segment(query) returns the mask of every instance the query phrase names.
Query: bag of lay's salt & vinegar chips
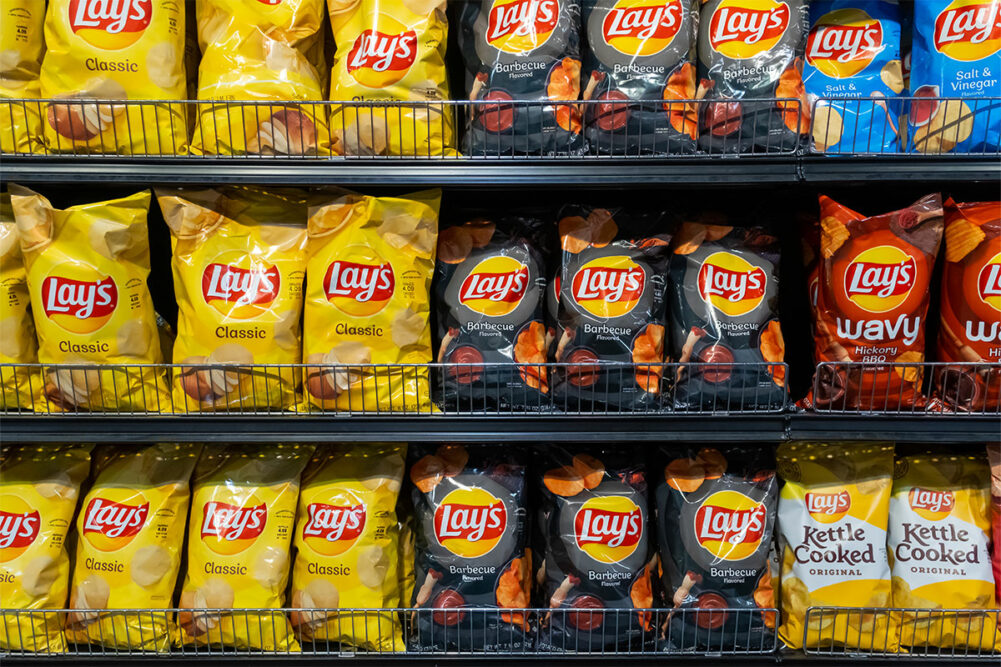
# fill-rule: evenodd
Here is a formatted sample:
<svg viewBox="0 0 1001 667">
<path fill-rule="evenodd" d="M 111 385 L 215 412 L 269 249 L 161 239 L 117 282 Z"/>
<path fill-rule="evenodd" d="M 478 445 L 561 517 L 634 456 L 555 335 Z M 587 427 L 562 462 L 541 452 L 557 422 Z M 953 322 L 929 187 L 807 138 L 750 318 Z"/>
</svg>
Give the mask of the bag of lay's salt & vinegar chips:
<svg viewBox="0 0 1001 667">
<path fill-rule="evenodd" d="M 38 359 L 43 364 L 62 364 L 59 368 L 44 369 L 46 410 L 113 410 L 157 412 L 169 409 L 169 398 L 161 369 L 128 366 L 98 370 L 93 365 L 159 364 L 163 362 L 152 301 L 146 281 L 150 270 L 147 223 L 150 194 L 147 190 L 121 199 L 75 206 L 62 210 L 54 208 L 46 198 L 25 188 L 11 184 L 10 192 L 27 273 L 27 279 L 39 346 Z M 78 364 L 91 366 L 73 370 L 64 366 Z"/>
<path fill-rule="evenodd" d="M 431 411 L 427 368 L 374 369 L 369 364 L 429 364 L 432 360 L 429 318 L 430 286 L 434 268 L 441 191 L 430 190 L 400 197 L 344 196 L 327 205 L 310 208 L 303 356 L 304 363 L 321 365 L 306 368 L 305 395 L 308 407 L 350 411 Z"/>
<path fill-rule="evenodd" d="M 41 67 L 41 97 L 65 100 L 46 105 L 45 142 L 49 151 L 79 153 L 174 154 L 182 152 L 187 141 L 187 126 L 182 105 L 169 102 L 185 99 L 186 81 L 183 58 L 185 27 L 184 3 L 148 0 L 49 0 L 45 25 L 46 52 Z M 87 100 L 156 100 L 162 103 L 139 105 L 86 103 Z"/>
<path fill-rule="evenodd" d="M 782 557 L 781 600 L 783 622 L 778 632 L 785 644 L 794 649 L 839 646 L 870 651 L 895 651 L 897 636 L 888 614 L 862 614 L 857 611 L 839 612 L 831 607 L 855 607 L 886 608 L 890 606 L 890 571 L 885 548 L 893 465 L 892 444 L 838 445 L 827 443 L 788 443 L 779 446 L 776 454 L 778 471 L 786 482 L 780 492 L 778 512 Z M 805 615 L 809 607 L 825 608 L 809 616 Z"/>
<path fill-rule="evenodd" d="M 0 196 L 0 364 L 37 364 L 37 344 L 21 247 L 9 195 L 5 193 Z M 43 383 L 37 369 L 5 367 L 0 366 L 0 410 L 30 410 L 40 403 Z"/>
<path fill-rule="evenodd" d="M 335 609 L 392 609 L 401 607 L 401 594 L 398 570 L 401 566 L 400 534 L 396 511 L 405 465 L 406 444 L 337 444 L 323 448 L 315 454 L 303 476 L 294 542 L 297 552 L 293 570 L 290 606 L 296 610 L 289 615 L 300 641 L 334 642 L 384 653 L 405 650 L 401 630 L 396 614 L 371 612 L 339 612 Z"/>
<path fill-rule="evenodd" d="M 69 587 L 70 562 L 66 547 L 67 536 L 77 503 L 80 486 L 90 470 L 90 446 L 73 446 L 60 447 L 46 446 L 5 447 L 0 454 L 0 609 L 0 650 L 45 653 L 59 653 L 65 650 L 61 616 L 43 610 L 65 609 Z M 42 612 L 34 614 L 17 614 L 23 610 Z"/>
<path fill-rule="evenodd" d="M 282 611 L 250 613 L 243 609 L 280 609 L 284 606 L 290 559 L 290 552 L 301 474 L 313 451 L 311 447 L 290 444 L 262 445 L 243 444 L 205 450 L 195 470 L 187 550 L 187 573 L 179 603 L 178 621 L 181 643 L 238 649 L 286 652 L 300 650 Z M 204 611 L 227 609 L 233 612 Z"/>
<path fill-rule="evenodd" d="M 890 505 L 888 545 L 893 577 L 892 582 L 893 607 L 908 609 L 997 609 L 990 553 L 990 477 L 987 462 L 982 455 L 925 454 L 905 457 L 897 461 Z M 1001 651 L 1001 636 L 997 632 L 997 613 L 934 614 L 904 611 L 898 613 L 902 645 L 916 647 L 969 648 L 987 651 Z"/>
<path fill-rule="evenodd" d="M 2 18 L 0 22 L 0 152 L 21 154 L 41 151 L 41 116 L 39 103 L 10 102 L 9 100 L 36 99 L 40 97 L 39 71 L 44 50 L 43 29 L 45 14 L 45 0 L 5 0 L 0 10 Z"/>
</svg>

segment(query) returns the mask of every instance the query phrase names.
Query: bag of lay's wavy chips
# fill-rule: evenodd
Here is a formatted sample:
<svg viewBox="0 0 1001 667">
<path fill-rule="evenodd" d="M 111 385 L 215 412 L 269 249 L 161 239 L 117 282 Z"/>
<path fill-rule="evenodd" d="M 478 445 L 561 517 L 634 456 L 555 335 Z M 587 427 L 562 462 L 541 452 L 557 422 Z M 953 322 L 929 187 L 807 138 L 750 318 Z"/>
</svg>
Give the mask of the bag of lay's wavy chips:
<svg viewBox="0 0 1001 667">
<path fill-rule="evenodd" d="M 907 647 L 969 648 L 986 651 L 1001 651 L 1001 635 L 997 631 L 998 618 L 990 551 L 990 474 L 984 455 L 922 454 L 897 459 L 889 515 L 888 547 L 892 572 L 892 607 L 907 609 L 936 609 L 995 610 L 991 613 L 936 614 L 903 611 L 895 614 L 900 625 L 900 644 Z"/>
<path fill-rule="evenodd" d="M 90 446 L 75 445 L 62 447 L 48 446 L 5 447 L 0 453 L 0 610 L 0 650 L 45 653 L 59 653 L 65 650 L 62 615 L 43 611 L 65 608 L 69 589 L 70 563 L 66 545 L 67 536 L 77 503 L 80 486 L 90 471 Z M 25 610 L 40 611 L 36 614 L 19 614 Z"/>
<path fill-rule="evenodd" d="M 288 409 L 294 407 L 302 371 L 291 367 L 251 368 L 250 364 L 292 365 L 301 362 L 301 332 L 302 292 L 306 263 L 306 200 L 303 192 L 290 189 L 267 191 L 242 187 L 217 190 L 157 190 L 158 200 L 172 235 L 174 283 L 178 306 L 178 337 L 174 345 L 174 363 L 184 366 L 174 372 L 173 405 L 182 410 L 249 409 Z M 212 370 L 198 365 L 234 365 L 232 370 Z"/>
<path fill-rule="evenodd" d="M 398 608 L 402 606 L 399 573 L 401 565 L 400 535 L 396 509 L 405 467 L 406 444 L 335 444 L 318 450 L 303 475 L 294 543 L 297 551 L 293 570 L 290 603 L 292 624 L 300 641 L 329 642 L 385 653 L 405 650 L 401 627 L 396 614 L 367 611 L 356 613 L 335 611 L 339 609 L 373 610 Z"/>
<path fill-rule="evenodd" d="M 804 85 L 813 116 L 813 149 L 819 152 L 842 153 L 899 153 L 899 120 L 904 105 L 900 97 L 905 92 L 901 56 L 900 8 L 896 0 L 823 0 L 810 3 L 810 27 L 805 55 Z"/>
<path fill-rule="evenodd" d="M 43 29 L 45 14 L 45 0 L 5 0 L 0 10 L 0 152 L 5 153 L 23 154 L 41 151 L 41 116 L 39 103 L 10 102 L 10 100 L 36 99 L 41 97 L 39 79 L 40 66 L 44 50 Z"/>
<path fill-rule="evenodd" d="M 182 644 L 252 650 L 287 652 L 300 650 L 286 616 L 279 610 L 284 606 L 301 473 L 313 452 L 313 447 L 295 444 L 257 445 L 242 444 L 204 450 L 195 470 L 187 546 L 187 573 L 179 603 L 178 622 Z M 277 611 L 252 613 L 242 609 L 273 609 Z"/>
<path fill-rule="evenodd" d="M 779 446 L 776 453 L 778 472 L 785 481 L 779 495 L 778 516 L 782 556 L 781 600 L 782 622 L 778 632 L 786 645 L 794 649 L 839 646 L 870 651 L 896 651 L 898 636 L 888 614 L 867 614 L 829 609 L 835 607 L 889 608 L 891 587 L 886 541 L 893 466 L 893 444 L 786 443 Z M 809 607 L 825 608 L 823 612 L 805 616 Z"/>
<path fill-rule="evenodd" d="M 305 395 L 308 408 L 353 411 L 427 412 L 433 409 L 430 401 L 427 368 L 413 367 L 374 369 L 371 364 L 429 364 L 432 360 L 430 324 L 430 286 L 434 268 L 441 190 L 430 190 L 399 197 L 348 195 L 309 210 L 303 353 L 304 363 L 320 365 L 306 368 Z"/>
<path fill-rule="evenodd" d="M 448 27 L 444 0 L 328 0 L 332 29 L 337 48 L 331 75 L 331 101 L 377 102 L 394 101 L 392 106 L 339 106 L 332 109 L 331 124 L 335 152 L 348 155 L 400 155 L 408 157 L 437 157 L 454 154 L 453 108 L 440 103 L 450 99 L 445 61 Z"/>
<path fill-rule="evenodd" d="M 162 369 L 125 366 L 100 370 L 92 367 L 71 369 L 65 365 L 116 365 L 159 364 L 163 362 L 157 328 L 157 321 L 147 283 L 150 268 L 147 221 L 150 194 L 148 190 L 120 199 L 55 209 L 45 197 L 20 186 L 9 186 L 26 268 L 33 315 L 39 344 L 38 359 L 43 364 L 63 365 L 44 370 L 45 409 L 54 411 L 105 410 L 156 412 L 168 409 L 170 404 Z"/>
<path fill-rule="evenodd" d="M 33 364 L 38 362 L 38 344 L 36 339 L 24 264 L 20 243 L 9 195 L 0 193 L 0 364 Z M 40 404 L 43 383 L 37 369 L 25 368 L 0 367 L 0 410 L 20 411 L 33 409 Z"/>
<path fill-rule="evenodd" d="M 47 103 L 44 131 L 46 147 L 52 152 L 168 155 L 182 152 L 187 142 L 187 125 L 182 105 L 169 102 L 185 99 L 186 81 L 183 58 L 185 29 L 184 3 L 157 3 L 152 0 L 123 0 L 113 3 L 102 0 L 49 0 L 45 25 L 46 52 L 41 67 L 41 97 L 67 101 Z M 86 103 L 87 100 L 158 100 L 158 104 L 135 105 Z"/>
<path fill-rule="evenodd" d="M 127 614 L 107 612 L 118 609 L 166 609 L 171 607 L 179 569 L 189 497 L 189 480 L 201 449 L 200 445 L 155 444 L 147 446 L 101 447 L 94 453 L 95 478 L 81 505 L 76 521 L 77 540 L 76 553 L 66 630 L 68 640 L 80 643 L 94 643 L 113 649 L 166 651 L 174 627 L 166 612 Z"/>
</svg>

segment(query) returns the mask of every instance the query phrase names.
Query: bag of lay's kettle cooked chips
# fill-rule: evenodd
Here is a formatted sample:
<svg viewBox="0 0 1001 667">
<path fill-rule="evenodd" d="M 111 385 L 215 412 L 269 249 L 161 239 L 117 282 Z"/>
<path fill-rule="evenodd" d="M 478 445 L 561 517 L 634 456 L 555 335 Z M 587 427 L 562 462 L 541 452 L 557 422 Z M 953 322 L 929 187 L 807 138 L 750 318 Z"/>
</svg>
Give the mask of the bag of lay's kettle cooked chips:
<svg viewBox="0 0 1001 667">
<path fill-rule="evenodd" d="M 43 29 L 45 14 L 45 0 L 5 0 L 0 9 L 0 152 L 5 153 L 23 154 L 41 151 L 41 116 L 39 103 L 13 102 L 8 100 L 36 99 L 40 97 L 39 71 L 44 50 Z"/>
<path fill-rule="evenodd" d="M 156 318 L 146 280 L 150 270 L 147 223 L 150 194 L 147 190 L 121 199 L 75 206 L 62 210 L 54 208 L 46 198 L 28 189 L 11 184 L 10 191 L 22 249 L 39 346 L 38 358 L 41 363 L 62 365 L 44 370 L 46 409 L 51 411 L 110 410 L 157 412 L 170 408 L 163 372 L 159 369 L 133 365 L 163 363 Z M 93 365 L 118 365 L 98 370 Z M 66 365 L 85 365 L 77 370 Z"/>
<path fill-rule="evenodd" d="M 41 67 L 41 96 L 65 101 L 46 104 L 45 143 L 49 151 L 78 153 L 173 154 L 183 152 L 187 139 L 187 126 L 182 105 L 169 102 L 185 99 L 186 81 L 183 58 L 185 27 L 184 3 L 147 0 L 126 0 L 110 3 L 105 0 L 49 0 L 45 25 L 46 52 Z M 157 100 L 156 104 L 137 105 L 85 103 L 89 100 Z"/>
<path fill-rule="evenodd" d="M 66 630 L 68 640 L 80 643 L 94 643 L 113 649 L 166 651 L 173 627 L 166 612 L 114 613 L 115 609 L 135 609 L 154 610 L 171 608 L 179 568 L 189 497 L 189 480 L 201 449 L 200 445 L 157 444 L 147 446 L 101 447 L 94 454 L 95 481 L 84 499 L 76 519 L 77 541 L 76 553 Z"/>
<path fill-rule="evenodd" d="M 65 543 L 77 503 L 80 486 L 90 470 L 90 447 L 74 445 L 62 447 L 46 446 L 7 447 L 0 452 L 0 651 L 27 651 L 39 653 L 59 653 L 65 650 L 61 615 L 46 610 L 65 609 L 69 587 L 70 562 Z M 18 613 L 31 610 L 39 613 Z"/>
<path fill-rule="evenodd" d="M 906 611 L 895 613 L 901 627 L 901 645 L 914 647 L 969 648 L 986 651 L 1001 651 L 1001 635 L 997 631 L 998 618 L 990 551 L 990 474 L 984 455 L 923 454 L 904 457 L 897 461 L 890 504 L 888 545 L 893 577 L 892 582 L 893 607 L 907 609 L 933 609 L 996 610 L 992 613 L 938 614 Z"/>
<path fill-rule="evenodd" d="M 301 474 L 313 452 L 312 447 L 295 444 L 258 445 L 242 444 L 204 450 L 195 470 L 187 549 L 187 573 L 179 603 L 178 622 L 182 644 L 251 650 L 287 652 L 299 650 L 286 617 L 280 610 L 284 606 L 290 559 L 290 552 Z M 244 609 L 273 609 L 277 611 L 250 613 Z"/>
<path fill-rule="evenodd" d="M 427 367 L 371 368 L 372 364 L 429 364 L 432 360 L 429 318 L 430 284 L 434 269 L 440 190 L 430 190 L 400 197 L 344 196 L 326 205 L 310 208 L 303 356 L 304 363 L 321 365 L 306 368 L 305 397 L 309 408 L 351 411 L 427 412 L 431 410 Z"/>
<path fill-rule="evenodd" d="M 779 446 L 776 454 L 778 470 L 785 483 L 780 492 L 778 514 L 782 555 L 781 599 L 782 624 L 778 631 L 785 644 L 794 649 L 839 646 L 870 651 L 896 651 L 898 636 L 888 614 L 831 609 L 838 607 L 886 608 L 890 606 L 890 571 L 885 548 L 893 466 L 892 444 L 840 445 L 825 443 L 787 443 Z M 812 607 L 824 608 L 807 617 L 807 610 Z"/>
<path fill-rule="evenodd" d="M 38 346 L 33 322 L 25 270 L 20 243 L 9 195 L 0 193 L 0 364 L 37 364 Z M 31 410 L 40 404 L 43 383 L 37 369 L 6 367 L 0 366 L 0 410 Z"/>
<path fill-rule="evenodd" d="M 400 534 L 396 511 L 405 465 L 406 444 L 373 444 L 349 445 L 337 444 L 323 448 L 315 454 L 303 476 L 294 542 L 297 552 L 294 565 L 291 590 L 291 622 L 300 640 L 343 644 L 383 653 L 405 650 L 398 618 L 395 614 L 372 611 L 340 612 L 336 609 L 367 610 L 392 609 L 401 607 L 401 592 L 398 571 L 401 566 Z"/>
</svg>

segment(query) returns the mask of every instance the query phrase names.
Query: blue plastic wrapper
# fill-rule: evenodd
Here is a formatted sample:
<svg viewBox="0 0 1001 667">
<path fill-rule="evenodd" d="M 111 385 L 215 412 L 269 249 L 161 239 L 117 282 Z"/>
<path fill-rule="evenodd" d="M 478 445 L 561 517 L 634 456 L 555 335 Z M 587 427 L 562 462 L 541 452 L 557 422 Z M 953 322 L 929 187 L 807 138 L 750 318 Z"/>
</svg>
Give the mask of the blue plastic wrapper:
<svg viewBox="0 0 1001 667">
<path fill-rule="evenodd" d="M 903 107 L 901 96 L 904 92 L 901 51 L 900 9 L 897 2 L 885 0 L 819 0 L 810 4 L 811 29 L 808 36 L 805 57 L 804 81 L 807 95 L 815 116 L 813 124 L 813 146 L 815 151 L 833 153 L 896 153 L 900 151 L 899 125 Z"/>
</svg>

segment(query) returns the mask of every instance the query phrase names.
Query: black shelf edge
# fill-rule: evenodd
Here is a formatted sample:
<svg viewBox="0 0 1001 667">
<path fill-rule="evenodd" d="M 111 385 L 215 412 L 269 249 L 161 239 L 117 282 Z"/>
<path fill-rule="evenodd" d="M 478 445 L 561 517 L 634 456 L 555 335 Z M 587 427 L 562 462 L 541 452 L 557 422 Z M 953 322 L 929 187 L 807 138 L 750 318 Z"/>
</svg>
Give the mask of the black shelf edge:
<svg viewBox="0 0 1001 667">
<path fill-rule="evenodd" d="M 1001 439 L 1001 416 L 897 414 L 889 415 L 857 415 L 807 414 L 794 415 L 790 420 L 787 436 L 788 440 L 880 440 L 918 442 L 972 442 L 991 441 Z"/>
<path fill-rule="evenodd" d="M 1001 175 L 1001 156 L 931 157 L 888 156 L 884 157 L 839 157 L 815 155 L 805 155 L 800 158 L 801 177 L 804 182 L 939 181 L 954 181 L 969 182 L 982 181 L 997 182 Z"/>
</svg>

